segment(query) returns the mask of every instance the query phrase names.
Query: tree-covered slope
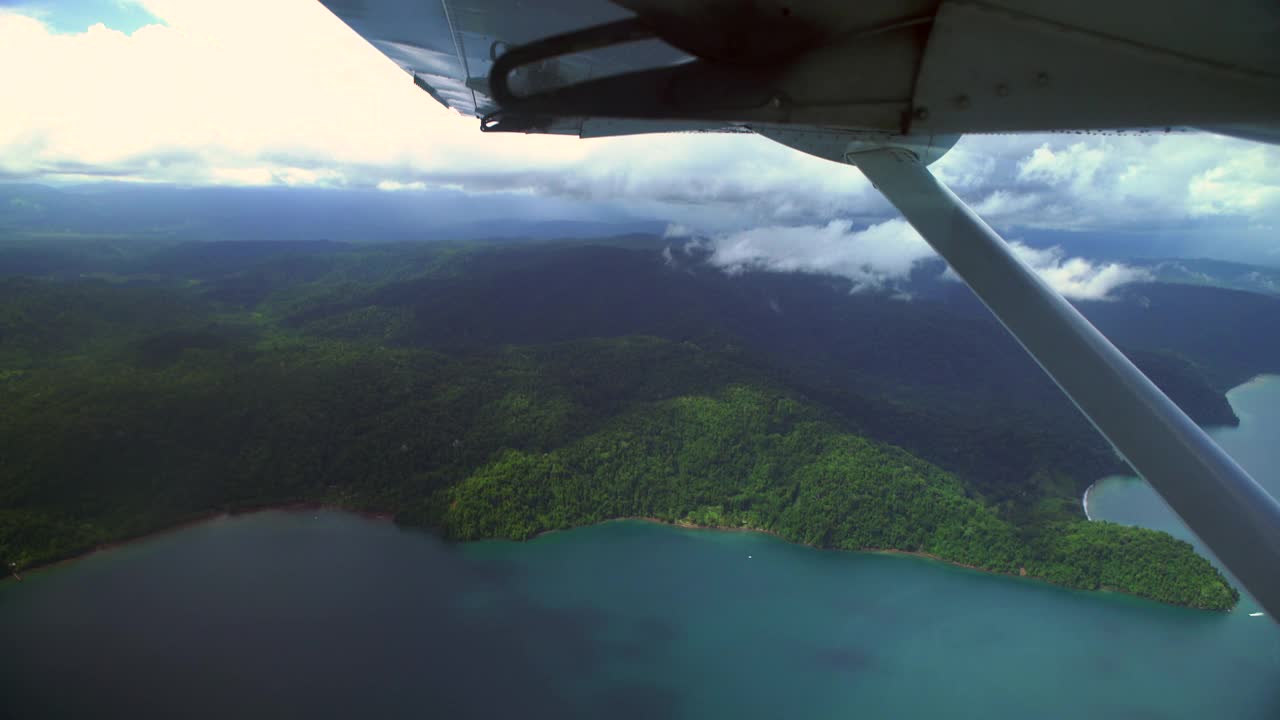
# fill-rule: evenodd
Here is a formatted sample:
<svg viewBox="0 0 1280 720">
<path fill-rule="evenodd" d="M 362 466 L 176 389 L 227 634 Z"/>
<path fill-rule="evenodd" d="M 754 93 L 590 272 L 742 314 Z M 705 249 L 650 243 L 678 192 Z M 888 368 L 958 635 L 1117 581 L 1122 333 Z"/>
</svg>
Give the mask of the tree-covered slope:
<svg viewBox="0 0 1280 720">
<path fill-rule="evenodd" d="M 847 280 L 794 274 L 748 273 L 731 276 L 692 261 L 672 266 L 657 252 L 614 247 L 558 247 L 500 249 L 463 256 L 450 273 L 397 281 L 290 313 L 283 321 L 305 332 L 350 335 L 374 314 L 386 320 L 376 330 L 379 341 L 449 350 L 642 333 L 740 349 L 748 361 L 774 374 L 780 382 L 839 411 L 857 432 L 903 447 L 956 473 L 995 502 L 1022 503 L 1029 484 L 1046 477 L 1063 486 L 1035 490 L 1077 495 L 1098 476 L 1124 470 L 1109 446 L 995 320 L 973 300 L 959 303 L 898 299 L 887 293 L 852 292 Z M 1114 337 L 1195 420 L 1209 425 L 1234 422 L 1221 387 L 1209 384 L 1204 367 L 1218 358 L 1195 353 L 1200 345 L 1175 304 L 1143 310 L 1142 323 L 1115 323 Z M 1280 315 L 1272 298 L 1257 296 L 1246 301 L 1253 332 L 1280 331 Z M 1280 353 L 1261 347 L 1246 356 L 1254 368 L 1280 368 Z M 1108 303 L 1092 303 L 1085 310 L 1110 317 L 1127 312 Z M 1217 320 L 1216 334 L 1240 329 L 1230 317 Z M 1146 325 L 1181 326 L 1155 336 Z"/>
<path fill-rule="evenodd" d="M 1217 571 L 1188 544 L 1154 531 L 1069 519 L 1039 529 L 1016 528 L 979 500 L 968 495 L 956 478 L 900 450 L 837 431 L 806 407 L 789 398 L 753 388 L 731 387 L 716 397 L 686 396 L 646 406 L 567 446 L 546 453 L 506 452 L 445 493 L 450 502 L 442 523 L 447 533 L 463 539 L 498 537 L 525 539 L 543 531 L 568 528 L 612 518 L 638 516 L 691 525 L 768 531 L 789 540 L 825 548 L 890 549 L 927 554 L 948 561 L 995 572 L 1025 574 L 1067 586 L 1089 589 L 1110 588 L 1165 602 L 1214 609 L 1230 607 L 1238 597 Z"/>
<path fill-rule="evenodd" d="M 459 246 L 232 243 L 139 249 L 105 275 L 0 278 L 0 561 L 36 565 L 212 512 L 307 501 L 388 512 L 461 538 L 515 536 L 622 516 L 764 530 L 821 547 L 904 549 L 1001 572 L 1021 572 L 1075 587 L 1107 587 L 1184 605 L 1224 607 L 1234 596 L 1213 568 L 1169 536 L 1084 523 L 1077 502 L 1084 484 L 1119 467 L 1113 453 L 991 319 L 947 303 L 850 292 L 847 284 L 824 277 L 758 274 L 730 277 L 706 267 L 672 267 L 655 250 L 581 245 L 505 248 Z M 1174 337 L 1148 334 L 1125 346 L 1159 383 L 1201 412 L 1224 400 L 1206 379 L 1218 357 Z M 1225 376 L 1275 359 L 1234 349 Z M 1264 309 L 1253 309 L 1257 324 L 1276 322 Z M 1168 323 L 1158 310 L 1141 319 Z"/>
</svg>

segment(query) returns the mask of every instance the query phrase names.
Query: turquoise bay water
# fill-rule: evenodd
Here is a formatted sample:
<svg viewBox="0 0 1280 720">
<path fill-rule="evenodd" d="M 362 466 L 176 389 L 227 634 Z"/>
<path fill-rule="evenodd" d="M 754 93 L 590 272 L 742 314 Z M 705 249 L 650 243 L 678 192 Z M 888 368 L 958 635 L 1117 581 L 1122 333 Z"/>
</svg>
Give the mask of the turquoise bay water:
<svg viewBox="0 0 1280 720">
<path fill-rule="evenodd" d="M 1280 634 L 1270 621 L 1172 608 L 1117 595 L 1092 594 L 983 574 L 910 557 L 816 551 L 757 534 L 693 531 L 635 522 L 612 523 L 548 536 L 526 543 L 489 542 L 451 548 L 421 533 L 341 513 L 269 513 L 219 520 L 0 585 L 0 705 L 20 718 L 116 715 L 159 717 L 707 717 L 1260 718 L 1280 715 Z"/>
<path fill-rule="evenodd" d="M 1210 435 L 1265 488 L 1275 497 L 1280 497 L 1280 376 L 1265 374 L 1229 391 L 1227 397 L 1240 420 L 1240 426 L 1215 428 L 1209 431 Z M 1099 481 L 1089 493 L 1089 511 L 1092 518 L 1162 530 L 1193 543 L 1201 553 L 1212 558 L 1211 554 L 1144 480 L 1130 476 L 1110 476 Z M 1255 601 L 1242 593 L 1242 601 L 1235 610 L 1241 614 L 1260 611 Z"/>
<path fill-rule="evenodd" d="M 217 520 L 0 584 L 0 717 L 322 717 L 913 718 L 1280 718 L 1280 630 L 1270 619 L 1172 608 L 1119 595 L 1071 591 L 1035 582 L 989 575 L 912 557 L 816 551 L 757 534 L 694 531 L 636 522 L 619 522 L 541 537 L 528 543 L 488 542 L 449 547 L 426 534 L 343 513 L 270 512 Z M 1231 396 L 1247 434 L 1260 422 L 1275 431 L 1280 398 L 1255 400 L 1249 385 Z M 1102 482 L 1091 500 L 1095 516 L 1145 506 Z"/>
</svg>

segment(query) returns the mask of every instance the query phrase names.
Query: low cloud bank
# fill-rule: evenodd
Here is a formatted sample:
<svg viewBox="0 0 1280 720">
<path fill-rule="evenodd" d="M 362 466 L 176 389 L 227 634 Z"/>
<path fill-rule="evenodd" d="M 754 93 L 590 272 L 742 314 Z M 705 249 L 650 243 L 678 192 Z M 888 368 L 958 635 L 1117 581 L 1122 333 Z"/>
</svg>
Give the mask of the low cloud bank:
<svg viewBox="0 0 1280 720">
<path fill-rule="evenodd" d="M 666 234 L 669 238 L 692 238 L 684 249 L 706 252 L 706 262 L 732 275 L 749 271 L 796 272 L 829 275 L 846 278 L 853 283 L 853 291 L 894 290 L 923 262 L 938 257 L 921 236 L 904 220 L 894 219 L 857 230 L 850 221 L 838 220 L 819 226 L 791 226 L 763 227 L 699 238 L 690 228 L 676 225 L 669 227 Z M 1108 300 L 1112 291 L 1124 284 L 1151 279 L 1148 270 L 1111 262 L 1101 263 L 1078 257 L 1067 257 L 1060 248 L 1038 249 L 1013 241 L 1014 252 L 1051 286 L 1069 298 L 1079 300 Z M 667 262 L 673 262 L 673 251 L 668 247 L 663 254 Z M 945 275 L 955 278 L 949 269 Z"/>
<path fill-rule="evenodd" d="M 1100 300 L 1111 299 L 1110 293 L 1117 288 L 1130 283 L 1151 280 L 1153 276 L 1145 269 L 1113 262 L 1099 263 L 1078 257 L 1067 257 L 1060 248 L 1037 249 L 1015 242 L 1011 245 L 1019 257 L 1030 266 L 1052 287 L 1068 298 L 1079 300 Z"/>
</svg>

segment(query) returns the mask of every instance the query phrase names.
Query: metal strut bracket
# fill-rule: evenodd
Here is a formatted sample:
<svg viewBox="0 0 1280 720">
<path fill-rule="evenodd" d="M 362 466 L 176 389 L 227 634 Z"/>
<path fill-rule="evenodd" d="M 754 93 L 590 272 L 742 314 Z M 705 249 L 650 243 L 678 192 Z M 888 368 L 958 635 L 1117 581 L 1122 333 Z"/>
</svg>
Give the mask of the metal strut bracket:
<svg viewBox="0 0 1280 720">
<path fill-rule="evenodd" d="M 489 83 L 493 99 L 501 106 L 514 106 L 520 103 L 537 100 L 539 95 L 519 96 L 512 92 L 510 85 L 511 74 L 519 68 L 562 56 L 648 39 L 656 36 L 640 18 L 629 18 L 547 38 L 509 49 L 497 57 L 490 71 Z"/>
<path fill-rule="evenodd" d="M 652 38 L 654 34 L 640 18 L 629 18 L 546 38 L 523 45 L 508 48 L 499 55 L 493 47 L 490 55 L 497 55 L 489 73 L 489 90 L 493 98 L 502 109 L 488 114 L 481 119 L 481 131 L 486 132 L 524 132 L 537 123 L 540 116 L 565 114 L 566 107 L 580 100 L 576 85 L 538 91 L 525 95 L 517 95 L 511 87 L 512 75 L 518 70 L 564 56 Z"/>
<path fill-rule="evenodd" d="M 500 108 L 481 119 L 484 132 L 526 131 L 555 118 L 602 118 L 748 125 L 761 123 L 865 129 L 869 131 L 901 132 L 910 102 L 910 91 L 923 45 L 922 27 L 932 18 L 912 18 L 841 34 L 826 34 L 807 26 L 777 30 L 778 42 L 731 48 L 726 57 L 718 57 L 722 44 L 713 22 L 695 32 L 653 16 L 638 16 L 509 47 L 497 57 L 489 72 L 488 92 Z M 658 40 L 688 56 L 672 55 L 656 64 L 616 74 L 603 73 L 587 79 L 567 78 L 560 58 L 645 40 Z M 860 83 L 832 80 L 829 68 L 859 69 Z M 766 34 L 771 28 L 761 26 L 755 30 Z"/>
</svg>

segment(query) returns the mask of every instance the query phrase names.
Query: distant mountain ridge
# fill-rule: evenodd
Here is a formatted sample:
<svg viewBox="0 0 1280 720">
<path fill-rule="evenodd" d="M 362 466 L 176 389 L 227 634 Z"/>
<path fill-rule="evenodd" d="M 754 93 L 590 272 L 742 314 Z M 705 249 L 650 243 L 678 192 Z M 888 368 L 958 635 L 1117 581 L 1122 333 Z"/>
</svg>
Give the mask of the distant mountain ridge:
<svg viewBox="0 0 1280 720">
<path fill-rule="evenodd" d="M 389 191 L 362 189 L 215 187 L 188 188 L 121 183 L 54 188 L 40 185 L 0 183 L 0 241 L 5 237 L 113 236 L 170 241 L 248 240 L 253 241 L 307 241 L 324 239 L 347 242 L 506 239 L 568 239 L 639 233 L 662 233 L 664 222 L 593 209 L 584 204 L 513 193 L 470 194 L 455 190 Z"/>
<path fill-rule="evenodd" d="M 1280 295 L 1280 268 L 1261 266 L 1207 259 L 1168 258 L 1168 259 L 1133 261 L 1134 266 L 1146 269 L 1151 275 L 1153 280 L 1158 282 L 1210 286 L 1274 295 Z"/>
</svg>

